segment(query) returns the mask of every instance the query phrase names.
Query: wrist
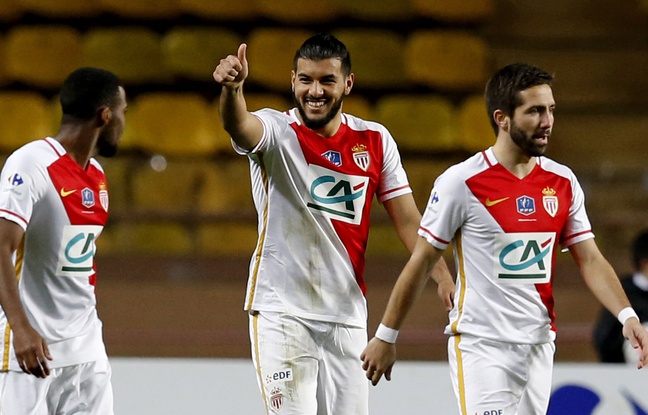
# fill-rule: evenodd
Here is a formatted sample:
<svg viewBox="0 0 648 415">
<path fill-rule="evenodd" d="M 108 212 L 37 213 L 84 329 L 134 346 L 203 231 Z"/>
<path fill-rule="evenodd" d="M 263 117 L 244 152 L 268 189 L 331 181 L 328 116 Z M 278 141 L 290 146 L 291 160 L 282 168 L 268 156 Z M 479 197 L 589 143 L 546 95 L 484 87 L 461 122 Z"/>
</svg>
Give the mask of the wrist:
<svg viewBox="0 0 648 415">
<path fill-rule="evenodd" d="M 624 325 L 626 321 L 630 318 L 634 317 L 638 320 L 639 320 L 638 316 L 634 309 L 631 307 L 627 307 L 623 309 L 618 313 L 617 318 L 622 325 Z"/>
<path fill-rule="evenodd" d="M 388 327 L 381 323 L 375 333 L 375 337 L 383 341 L 391 344 L 395 343 L 399 333 L 399 331 Z"/>
</svg>

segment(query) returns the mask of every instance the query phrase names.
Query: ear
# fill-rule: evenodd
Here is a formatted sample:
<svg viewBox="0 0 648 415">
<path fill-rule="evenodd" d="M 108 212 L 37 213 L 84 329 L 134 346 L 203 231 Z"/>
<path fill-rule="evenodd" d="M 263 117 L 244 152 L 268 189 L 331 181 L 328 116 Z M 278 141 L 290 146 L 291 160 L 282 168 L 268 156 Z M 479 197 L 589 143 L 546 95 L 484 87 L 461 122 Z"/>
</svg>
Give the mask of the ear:
<svg viewBox="0 0 648 415">
<path fill-rule="evenodd" d="M 98 117 L 99 127 L 102 127 L 109 124 L 112 119 L 113 116 L 112 111 L 109 107 L 101 107 L 98 111 Z"/>
<path fill-rule="evenodd" d="M 345 87 L 344 91 L 345 95 L 349 95 L 353 86 L 354 82 L 354 75 L 355 74 L 351 73 L 346 77 L 345 82 Z"/>
<path fill-rule="evenodd" d="M 295 70 L 291 70 L 291 89 L 293 93 L 295 90 L 295 85 L 296 75 Z"/>
<path fill-rule="evenodd" d="M 510 123 L 510 117 L 501 110 L 497 109 L 498 110 L 495 110 L 493 114 L 493 118 L 496 124 L 498 125 L 499 129 L 508 132 Z"/>
</svg>

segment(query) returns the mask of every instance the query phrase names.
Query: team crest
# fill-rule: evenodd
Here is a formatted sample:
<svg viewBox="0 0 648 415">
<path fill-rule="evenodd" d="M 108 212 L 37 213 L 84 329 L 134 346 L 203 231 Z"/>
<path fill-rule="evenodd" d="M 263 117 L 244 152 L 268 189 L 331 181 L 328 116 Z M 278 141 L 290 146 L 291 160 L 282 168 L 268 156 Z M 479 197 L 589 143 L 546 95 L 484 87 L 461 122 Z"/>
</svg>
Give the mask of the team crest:
<svg viewBox="0 0 648 415">
<path fill-rule="evenodd" d="M 81 193 L 82 195 L 82 205 L 87 208 L 92 208 L 95 204 L 94 192 L 90 189 L 88 188 L 84 188 Z"/>
<path fill-rule="evenodd" d="M 535 203 L 534 199 L 528 196 L 524 195 L 516 199 L 517 212 L 523 215 L 528 216 L 536 212 Z"/>
<path fill-rule="evenodd" d="M 362 144 L 356 144 L 352 149 L 353 155 L 353 159 L 356 165 L 362 169 L 363 171 L 367 171 L 370 163 L 370 156 L 366 146 Z"/>
<path fill-rule="evenodd" d="M 107 188 L 106 184 L 102 181 L 99 185 L 99 195 L 100 203 L 103 208 L 107 213 L 109 205 L 109 200 Z"/>
<path fill-rule="evenodd" d="M 283 395 L 281 389 L 275 387 L 275 388 L 272 389 L 270 398 L 270 402 L 273 408 L 277 411 L 279 411 L 283 405 Z"/>
<path fill-rule="evenodd" d="M 329 150 L 322 154 L 323 157 L 336 166 L 340 167 L 342 164 L 341 154 L 339 152 L 331 150 Z"/>
<path fill-rule="evenodd" d="M 556 196 L 556 192 L 553 188 L 547 187 L 542 191 L 543 195 L 543 206 L 545 210 L 551 217 L 555 217 L 558 210 L 559 204 L 558 197 Z"/>
</svg>

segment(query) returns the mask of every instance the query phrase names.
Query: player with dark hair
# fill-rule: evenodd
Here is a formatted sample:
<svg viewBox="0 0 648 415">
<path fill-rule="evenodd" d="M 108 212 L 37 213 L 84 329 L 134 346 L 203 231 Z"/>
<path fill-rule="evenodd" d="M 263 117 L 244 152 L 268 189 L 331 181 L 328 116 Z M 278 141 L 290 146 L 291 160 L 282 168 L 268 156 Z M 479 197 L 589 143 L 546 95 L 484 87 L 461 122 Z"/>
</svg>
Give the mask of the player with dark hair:
<svg viewBox="0 0 648 415">
<path fill-rule="evenodd" d="M 372 200 L 376 195 L 390 216 L 403 243 L 412 250 L 420 217 L 394 140 L 384 126 L 342 112 L 343 101 L 352 89 L 354 81 L 349 54 L 344 44 L 331 35 L 322 34 L 308 38 L 296 53 L 291 81 L 296 108 L 283 112 L 267 108 L 249 114 L 243 93 L 243 84 L 248 74 L 245 43 L 240 46 L 237 54 L 222 59 L 214 72 L 214 78 L 221 86 L 220 113 L 225 129 L 230 133 L 236 153 L 249 157 L 254 200 L 259 219 L 259 239 L 250 267 L 245 309 L 249 312 L 252 353 L 267 413 L 364 415 L 368 413 L 368 386 L 358 359 L 367 339 L 366 328 L 367 312 L 363 274 Z"/>
<path fill-rule="evenodd" d="M 63 114 L 60 129 L 57 135 L 28 143 L 11 154 L 2 169 L 0 187 L 0 321 L 2 363 L 0 377 L 0 412 L 13 415 L 74 414 L 113 415 L 113 403 L 110 368 L 102 336 L 102 324 L 97 314 L 94 289 L 96 278 L 94 258 L 95 244 L 107 220 L 109 203 L 106 177 L 94 155 L 111 156 L 115 154 L 125 124 L 124 117 L 127 105 L 124 89 L 119 78 L 110 72 L 94 68 L 81 68 L 70 74 L 63 84 L 60 96 Z"/>
<path fill-rule="evenodd" d="M 621 278 L 621 284 L 632 306 L 636 311 L 641 322 L 647 325 L 648 321 L 648 229 L 637 235 L 632 243 L 630 251 L 635 272 Z M 594 329 L 594 345 L 601 362 L 610 363 L 636 363 L 636 353 L 632 353 L 633 357 L 627 356 L 625 344 L 627 341 L 624 337 L 622 331 L 623 327 L 616 318 L 606 309 L 602 309 Z"/>
<path fill-rule="evenodd" d="M 574 174 L 569 168 L 543 156 L 553 127 L 555 103 L 551 85 L 553 75 L 531 65 L 513 64 L 500 69 L 487 84 L 485 95 L 489 116 L 496 132 L 496 142 L 493 146 L 446 170 L 436 181 L 418 231 L 419 237 L 413 253 L 398 279 L 375 337 L 369 343 L 362 357 L 366 375 L 375 385 L 384 374 L 389 381 L 395 358 L 395 343 L 399 327 L 425 285 L 429 272 L 452 241 L 457 269 L 456 281 L 442 274 L 432 275 L 438 285 L 438 294 L 449 312 L 449 323 L 446 327 L 451 378 L 460 414 L 545 415 L 550 397 L 556 334 L 553 291 L 555 257 L 561 246 L 571 252 L 588 287 L 602 304 L 616 316 L 623 326 L 623 333 L 640 352 L 639 367 L 648 364 L 648 333 L 640 323 L 626 296 L 613 269 L 597 248 L 585 208 L 583 192 Z"/>
</svg>

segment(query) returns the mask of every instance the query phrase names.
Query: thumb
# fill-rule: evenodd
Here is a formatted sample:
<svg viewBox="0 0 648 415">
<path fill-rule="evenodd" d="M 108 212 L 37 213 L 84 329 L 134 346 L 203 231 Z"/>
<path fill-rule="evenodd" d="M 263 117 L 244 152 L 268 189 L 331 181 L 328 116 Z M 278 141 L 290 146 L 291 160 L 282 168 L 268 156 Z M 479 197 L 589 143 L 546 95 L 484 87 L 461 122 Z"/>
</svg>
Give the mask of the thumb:
<svg viewBox="0 0 648 415">
<path fill-rule="evenodd" d="M 243 43 L 238 48 L 237 56 L 239 60 L 244 67 L 247 66 L 246 52 L 247 50 L 247 44 Z"/>
<path fill-rule="evenodd" d="M 46 343 L 44 341 L 43 343 L 43 349 L 45 357 L 49 360 L 53 360 L 52 356 L 51 355 L 48 347 Z"/>
</svg>

